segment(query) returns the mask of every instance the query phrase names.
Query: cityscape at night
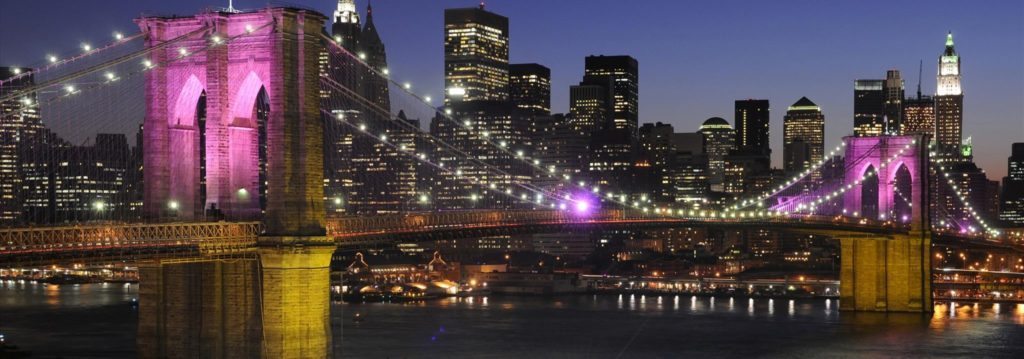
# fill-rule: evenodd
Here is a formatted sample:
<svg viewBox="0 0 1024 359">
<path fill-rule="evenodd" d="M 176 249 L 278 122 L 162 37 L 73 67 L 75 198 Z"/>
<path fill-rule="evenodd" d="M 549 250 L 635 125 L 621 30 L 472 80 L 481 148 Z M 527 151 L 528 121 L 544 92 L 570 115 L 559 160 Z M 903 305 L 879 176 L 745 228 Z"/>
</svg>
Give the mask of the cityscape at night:
<svg viewBox="0 0 1024 359">
<path fill-rule="evenodd" d="M 497 0 L 102 1 L 47 0 L 0 3 L 0 358 L 48 358 L 609 357 L 1024 357 L 1024 119 L 1024 2 L 888 1 L 672 2 Z"/>
</svg>

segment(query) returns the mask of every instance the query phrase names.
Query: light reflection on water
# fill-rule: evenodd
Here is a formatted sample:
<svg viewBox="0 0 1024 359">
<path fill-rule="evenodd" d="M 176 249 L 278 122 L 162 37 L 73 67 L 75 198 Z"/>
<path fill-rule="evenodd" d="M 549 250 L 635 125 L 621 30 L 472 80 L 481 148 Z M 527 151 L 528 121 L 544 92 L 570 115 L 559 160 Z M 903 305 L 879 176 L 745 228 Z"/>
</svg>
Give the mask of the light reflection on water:
<svg viewBox="0 0 1024 359">
<path fill-rule="evenodd" d="M 1024 304 L 1006 303 L 936 302 L 934 314 L 868 313 L 839 312 L 838 299 L 773 299 L 689 296 L 689 305 L 681 305 L 687 296 L 671 295 L 588 295 L 547 297 L 491 296 L 440 299 L 398 304 L 392 303 L 332 304 L 332 315 L 338 324 L 333 334 L 335 342 L 345 357 L 471 357 L 484 352 L 501 357 L 546 357 L 558 352 L 560 357 L 608 357 L 622 351 L 625 357 L 732 356 L 925 356 L 942 355 L 982 357 L 1019 356 L 1024 352 L 1020 338 L 1024 337 Z M 74 286 L 0 282 L 0 329 L 10 341 L 44 356 L 55 348 L 70 347 L 74 350 L 55 353 L 64 356 L 92 351 L 104 357 L 135 357 L 136 312 L 127 305 L 139 290 L 133 286 L 93 284 Z M 678 338 L 687 338 L 688 346 L 678 346 Z M 359 313 L 365 320 L 354 322 L 353 313 Z"/>
</svg>

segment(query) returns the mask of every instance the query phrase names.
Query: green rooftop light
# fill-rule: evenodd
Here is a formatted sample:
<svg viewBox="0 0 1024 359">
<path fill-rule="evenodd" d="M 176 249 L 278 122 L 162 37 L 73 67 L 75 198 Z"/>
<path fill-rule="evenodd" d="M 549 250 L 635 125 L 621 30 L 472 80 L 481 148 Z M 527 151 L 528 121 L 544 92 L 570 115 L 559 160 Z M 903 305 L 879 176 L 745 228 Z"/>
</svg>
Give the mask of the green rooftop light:
<svg viewBox="0 0 1024 359">
<path fill-rule="evenodd" d="M 952 47 L 954 46 L 953 37 L 951 32 L 949 32 L 948 34 L 947 32 L 947 37 L 945 45 L 947 47 Z"/>
</svg>

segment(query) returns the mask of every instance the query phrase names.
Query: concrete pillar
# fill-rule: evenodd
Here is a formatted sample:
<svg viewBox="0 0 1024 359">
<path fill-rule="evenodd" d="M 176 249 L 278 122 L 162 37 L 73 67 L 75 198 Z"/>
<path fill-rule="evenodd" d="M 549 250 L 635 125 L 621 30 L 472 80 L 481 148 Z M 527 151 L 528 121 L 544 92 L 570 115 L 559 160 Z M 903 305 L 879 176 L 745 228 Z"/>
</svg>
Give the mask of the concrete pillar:
<svg viewBox="0 0 1024 359">
<path fill-rule="evenodd" d="M 330 356 L 331 340 L 329 278 L 331 257 L 334 251 L 333 247 L 309 247 L 285 246 L 280 248 L 261 248 L 259 252 L 262 269 L 262 290 L 263 356 L 269 358 L 326 358 Z"/>
<path fill-rule="evenodd" d="M 931 267 L 929 260 L 930 246 L 930 233 L 917 233 L 908 235 L 900 235 L 893 238 L 841 238 L 840 309 L 850 311 L 919 312 L 932 312 Z"/>
</svg>

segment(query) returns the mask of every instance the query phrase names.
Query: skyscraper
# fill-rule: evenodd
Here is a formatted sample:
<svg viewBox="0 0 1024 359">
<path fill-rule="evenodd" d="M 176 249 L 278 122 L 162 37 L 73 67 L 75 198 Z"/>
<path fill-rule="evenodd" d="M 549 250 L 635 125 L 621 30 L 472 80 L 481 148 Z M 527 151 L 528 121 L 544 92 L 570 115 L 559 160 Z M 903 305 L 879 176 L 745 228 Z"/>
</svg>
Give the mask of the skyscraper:
<svg viewBox="0 0 1024 359">
<path fill-rule="evenodd" d="M 885 125 L 884 132 L 889 134 L 898 135 L 902 134 L 902 108 L 905 94 L 904 83 L 899 70 L 892 69 L 887 71 L 885 83 L 885 90 L 884 115 Z"/>
<path fill-rule="evenodd" d="M 886 114 L 885 102 L 886 98 L 885 87 L 886 80 L 855 80 L 854 93 L 854 135 L 859 137 L 866 136 L 879 136 L 885 132 L 885 112 Z"/>
<path fill-rule="evenodd" d="M 735 147 L 735 134 L 734 130 L 725 119 L 717 117 L 712 117 L 705 121 L 701 126 L 698 132 L 702 134 L 704 138 L 703 145 L 703 152 L 707 157 L 707 174 L 708 180 L 713 188 L 720 191 L 723 178 L 725 158 Z"/>
<path fill-rule="evenodd" d="M 952 34 L 948 32 L 945 44 L 945 49 L 938 61 L 937 87 L 935 99 L 935 139 L 941 151 L 946 154 L 952 154 L 958 152 L 962 139 L 963 103 L 963 95 L 961 87 L 960 59 L 954 47 Z"/>
<path fill-rule="evenodd" d="M 557 168 L 563 168 L 571 171 L 574 177 L 583 175 L 583 170 L 587 167 L 589 134 L 584 134 L 575 129 L 570 118 L 562 114 L 554 114 L 546 116 L 541 116 L 536 119 L 535 154 L 541 163 L 553 165 Z M 539 176 L 536 180 L 535 184 L 543 188 L 559 187 L 564 184 L 561 177 Z"/>
<path fill-rule="evenodd" d="M 508 18 L 485 10 L 482 3 L 478 8 L 468 8 L 446 9 L 444 14 L 445 28 L 445 104 L 450 105 L 456 102 L 468 102 L 481 100 L 504 101 L 509 99 L 509 23 Z"/>
<path fill-rule="evenodd" d="M 786 172 L 793 173 L 800 172 L 812 166 L 823 159 L 824 151 L 824 116 L 821 111 L 820 107 L 805 97 L 803 97 L 789 107 L 784 119 L 783 139 L 784 143 L 783 155 L 784 159 L 784 168 Z"/>
<path fill-rule="evenodd" d="M 905 100 L 903 108 L 903 135 L 923 135 L 934 136 L 935 132 L 935 102 L 931 96 L 919 96 L 916 98 L 909 98 Z"/>
<path fill-rule="evenodd" d="M 550 69 L 542 65 L 534 63 L 528 63 L 524 64 L 509 64 L 509 88 L 511 100 L 515 105 L 526 113 L 537 116 L 544 116 L 550 114 L 551 91 L 550 80 Z"/>
<path fill-rule="evenodd" d="M 581 84 L 570 87 L 570 120 L 574 129 L 589 136 L 591 134 L 603 128 L 608 121 L 610 102 L 609 94 L 607 90 L 607 86 L 597 85 L 591 85 Z"/>
<path fill-rule="evenodd" d="M 608 87 L 610 103 L 610 115 L 607 123 L 601 126 L 605 128 L 625 129 L 635 138 L 638 127 L 638 61 L 629 55 L 609 56 L 600 55 L 598 56 L 586 56 L 585 61 L 585 72 L 583 80 L 583 84 L 604 86 Z"/>
<path fill-rule="evenodd" d="M 736 126 L 735 130 L 736 134 L 735 138 L 737 150 L 748 154 L 770 155 L 771 152 L 769 138 L 769 123 L 770 119 L 769 112 L 769 100 L 748 99 L 735 101 L 735 121 Z"/>
<path fill-rule="evenodd" d="M 27 144 L 32 143 L 43 129 L 38 109 L 38 100 L 34 92 L 22 98 L 14 99 L 0 103 L 0 224 L 14 223 L 21 220 L 24 201 L 21 188 L 24 180 L 23 174 L 20 168 L 22 150 Z M 14 79 L 0 87 L 0 96 L 4 96 L 34 85 L 34 76 L 30 74 Z M 6 78 L 21 74 L 29 70 L 15 67 L 0 67 L 0 77 Z"/>
<path fill-rule="evenodd" d="M 1002 190 L 1000 198 L 1000 219 L 1006 227 L 1024 227 L 1024 143 L 1013 143 L 1011 155 L 1008 159 L 1007 172 L 1007 176 L 1003 178 L 1002 185 Z"/>
</svg>

